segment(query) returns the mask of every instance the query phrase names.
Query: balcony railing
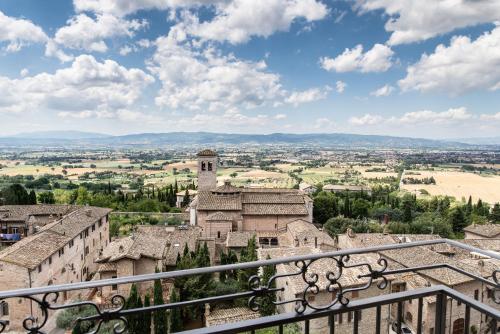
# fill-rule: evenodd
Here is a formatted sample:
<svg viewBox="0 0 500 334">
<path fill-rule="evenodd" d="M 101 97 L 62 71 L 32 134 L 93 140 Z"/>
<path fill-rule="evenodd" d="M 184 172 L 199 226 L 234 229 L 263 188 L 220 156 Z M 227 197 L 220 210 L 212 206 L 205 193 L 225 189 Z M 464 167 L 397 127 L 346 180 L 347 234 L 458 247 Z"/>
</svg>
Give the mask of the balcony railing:
<svg viewBox="0 0 500 334">
<path fill-rule="evenodd" d="M 416 326 L 414 333 L 425 333 L 423 316 L 424 300 L 431 298 L 435 306 L 433 314 L 432 332 L 437 334 L 446 333 L 472 333 L 471 326 L 471 311 L 479 313 L 482 326 L 481 333 L 497 333 L 500 320 L 500 267 L 487 275 L 479 275 L 446 263 L 407 268 L 389 269 L 387 260 L 381 257 L 376 268 L 369 263 L 349 264 L 350 256 L 416 247 L 443 244 L 458 248 L 496 260 L 500 260 L 500 254 L 475 248 L 453 240 L 441 239 L 344 250 L 220 266 L 216 266 L 135 276 L 7 291 L 0 291 L 0 301 L 11 299 L 28 299 L 39 308 L 38 316 L 27 314 L 21 324 L 29 333 L 43 333 L 51 314 L 58 310 L 70 309 L 83 306 L 93 307 L 95 314 L 77 320 L 94 322 L 93 332 L 99 332 L 103 324 L 110 321 L 118 322 L 113 329 L 116 334 L 127 331 L 129 316 L 198 305 L 211 304 L 239 299 L 247 299 L 249 308 L 255 311 L 259 310 L 259 298 L 271 294 L 287 295 L 288 285 L 275 283 L 293 277 L 302 281 L 305 290 L 289 299 L 281 298 L 272 301 L 277 306 L 293 305 L 293 311 L 284 311 L 271 316 L 184 331 L 191 334 L 212 333 L 230 333 L 253 332 L 259 329 L 274 327 L 278 333 L 283 333 L 285 324 L 300 323 L 300 329 L 305 333 L 320 332 L 310 326 L 315 319 L 327 319 L 327 333 L 335 333 L 341 326 L 336 319 L 339 314 L 353 314 L 348 330 L 354 333 L 364 333 L 359 324 L 369 322 L 373 333 L 402 333 L 404 318 L 403 312 L 405 303 L 411 302 L 417 310 Z M 268 282 L 263 283 L 258 275 L 249 279 L 248 290 L 235 293 L 138 308 L 125 309 L 126 296 L 113 295 L 111 308 L 103 308 L 94 301 L 63 303 L 59 302 L 61 294 L 72 290 L 95 289 L 110 286 L 158 280 L 172 280 L 195 275 L 210 275 L 223 272 L 288 264 L 297 269 L 293 272 L 274 275 Z M 489 300 L 479 300 L 445 285 L 430 285 L 426 287 L 357 298 L 348 298 L 353 294 L 372 288 L 383 290 L 387 288 L 390 277 L 399 274 L 419 272 L 444 268 L 469 277 L 489 288 L 492 293 L 488 296 Z M 333 296 L 327 304 L 317 304 L 308 296 L 317 295 L 321 289 L 319 285 L 320 274 L 311 271 L 313 264 L 322 259 L 328 259 L 334 263 L 334 269 L 322 274 L 322 279 L 328 283 L 324 289 Z M 342 287 L 341 281 L 344 273 L 351 268 L 362 268 L 365 273 L 357 277 L 366 279 L 363 284 L 355 287 Z M 463 307 L 464 320 L 456 329 L 452 322 L 457 307 Z M 386 327 L 382 323 L 387 320 L 382 314 L 383 307 L 390 307 L 395 315 Z M 374 310 L 373 318 L 360 320 L 361 310 Z M 7 323 L 0 320 L 0 333 L 6 330 Z"/>
</svg>

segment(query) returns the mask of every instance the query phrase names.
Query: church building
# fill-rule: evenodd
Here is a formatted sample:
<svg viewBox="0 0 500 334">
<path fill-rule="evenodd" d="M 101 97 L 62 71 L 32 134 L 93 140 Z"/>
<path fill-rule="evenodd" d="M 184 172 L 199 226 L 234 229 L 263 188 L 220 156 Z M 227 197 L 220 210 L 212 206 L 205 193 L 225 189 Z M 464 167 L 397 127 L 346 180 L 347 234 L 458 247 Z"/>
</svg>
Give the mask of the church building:
<svg viewBox="0 0 500 334">
<path fill-rule="evenodd" d="M 198 193 L 190 205 L 190 223 L 202 228 L 203 236 L 215 238 L 220 241 L 225 240 L 228 232 L 252 232 L 285 231 L 288 223 L 300 219 L 307 222 L 312 223 L 312 214 L 313 204 L 311 198 L 300 190 L 279 188 L 241 188 L 233 186 L 228 180 L 223 185 L 217 186 L 217 154 L 211 150 L 204 150 L 198 153 Z"/>
</svg>

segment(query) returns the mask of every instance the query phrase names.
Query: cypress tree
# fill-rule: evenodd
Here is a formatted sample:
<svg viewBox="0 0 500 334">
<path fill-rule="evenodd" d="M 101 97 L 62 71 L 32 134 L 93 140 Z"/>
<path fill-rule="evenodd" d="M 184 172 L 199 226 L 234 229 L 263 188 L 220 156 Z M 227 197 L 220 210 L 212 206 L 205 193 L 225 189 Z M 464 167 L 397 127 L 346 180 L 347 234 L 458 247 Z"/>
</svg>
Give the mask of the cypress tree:
<svg viewBox="0 0 500 334">
<path fill-rule="evenodd" d="M 168 318 L 167 314 L 165 310 L 158 310 L 153 313 L 154 332 L 159 334 L 162 333 L 167 333 L 168 327 Z M 154 281 L 154 294 L 153 299 L 154 305 L 162 305 L 164 304 L 162 284 L 161 285 L 161 280 L 158 279 Z M 158 268 L 156 268 L 156 272 L 159 272 Z"/>
<path fill-rule="evenodd" d="M 173 333 L 178 332 L 183 330 L 183 326 L 181 312 L 180 308 L 177 307 L 170 310 L 169 321 L 170 328 L 170 332 Z M 170 303 L 175 303 L 180 301 L 175 289 L 173 289 L 170 298 Z"/>
<path fill-rule="evenodd" d="M 267 316 L 275 314 L 276 310 L 276 305 L 272 304 L 276 299 L 275 293 L 274 292 L 268 293 L 261 298 L 259 311 L 262 316 Z M 261 279 L 263 284 L 267 285 L 272 277 L 276 274 L 275 266 L 271 265 L 269 266 L 265 266 L 263 270 L 263 274 Z M 276 286 L 275 281 L 273 281 L 269 288 L 275 288 Z M 266 259 L 270 259 L 269 254 Z"/>
<path fill-rule="evenodd" d="M 151 312 L 147 312 L 143 314 L 143 333 L 146 334 L 150 334 L 151 332 L 151 325 L 152 317 Z M 146 308 L 152 305 L 151 304 L 151 303 L 149 294 L 146 294 L 144 298 L 144 307 Z"/>
<path fill-rule="evenodd" d="M 133 309 L 139 307 L 140 299 L 138 293 L 136 284 L 132 284 L 130 292 L 129 297 L 126 302 L 125 307 L 127 309 Z M 140 334 L 140 326 L 141 328 L 140 319 L 140 315 L 132 314 L 127 317 L 128 325 L 128 330 L 130 334 Z"/>
<path fill-rule="evenodd" d="M 37 204 L 36 194 L 34 190 L 31 190 L 29 194 L 29 200 L 30 204 Z"/>
</svg>

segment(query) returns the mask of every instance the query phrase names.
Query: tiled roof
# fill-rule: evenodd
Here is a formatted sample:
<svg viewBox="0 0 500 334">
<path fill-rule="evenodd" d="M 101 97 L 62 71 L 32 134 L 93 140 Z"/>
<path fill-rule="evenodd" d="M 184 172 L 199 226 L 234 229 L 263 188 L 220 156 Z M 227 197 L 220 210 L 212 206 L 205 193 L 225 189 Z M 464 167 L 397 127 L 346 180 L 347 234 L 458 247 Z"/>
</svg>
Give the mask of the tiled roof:
<svg viewBox="0 0 500 334">
<path fill-rule="evenodd" d="M 291 236 L 293 240 L 297 239 L 302 243 L 308 243 L 314 246 L 317 240 L 318 245 L 324 245 L 335 246 L 335 241 L 326 233 L 318 230 L 312 223 L 300 219 L 294 221 L 287 224 L 287 229 Z"/>
<path fill-rule="evenodd" d="M 30 216 L 48 216 L 53 215 L 53 218 L 56 219 L 60 217 L 78 209 L 78 206 L 70 205 L 60 205 L 40 204 L 38 205 L 8 205 L 0 206 L 0 220 L 28 220 Z"/>
<path fill-rule="evenodd" d="M 304 204 L 304 196 L 298 194 L 294 194 L 286 193 L 285 194 L 279 193 L 244 193 L 241 201 L 245 204 L 249 203 L 256 204 Z"/>
<path fill-rule="evenodd" d="M 45 225 L 42 229 L 44 231 L 51 231 L 58 234 L 65 235 L 71 238 L 73 238 L 81 232 L 94 224 L 100 219 L 108 214 L 112 211 L 111 209 L 95 207 L 80 207 L 78 210 L 74 211 L 54 222 Z"/>
<path fill-rule="evenodd" d="M 50 256 L 56 252 L 72 239 L 69 237 L 50 232 L 41 232 L 34 235 L 24 238 L 0 252 L 0 261 L 16 264 L 33 270 L 40 264 Z"/>
<path fill-rule="evenodd" d="M 459 241 L 463 243 L 481 249 L 493 251 L 500 252 L 500 238 L 498 239 L 469 239 L 461 240 Z"/>
<path fill-rule="evenodd" d="M 249 309 L 244 307 L 235 307 L 237 308 L 223 309 L 216 309 L 206 316 L 206 325 L 207 327 L 231 323 L 259 318 L 260 314 Z"/>
<path fill-rule="evenodd" d="M 469 265 L 461 262 L 452 260 L 448 257 L 435 252 L 425 247 L 413 247 L 411 248 L 383 251 L 379 253 L 383 256 L 398 263 L 407 268 L 435 264 L 449 264 L 465 270 L 474 274 L 475 269 Z M 449 286 L 455 285 L 471 281 L 473 279 L 449 269 L 443 268 L 419 271 L 419 273 L 429 279 L 437 281 Z"/>
<path fill-rule="evenodd" d="M 495 237 L 500 236 L 500 224 L 485 224 L 483 225 L 473 224 L 464 228 L 464 231 L 467 232 L 473 233 L 480 236 L 492 238 Z"/>
<path fill-rule="evenodd" d="M 102 263 L 99 267 L 97 271 L 97 272 L 101 273 L 102 272 L 113 272 L 117 270 L 116 267 L 116 263 L 114 262 L 110 262 L 106 263 Z"/>
<path fill-rule="evenodd" d="M 228 182 L 225 182 L 224 184 L 217 187 L 213 190 L 212 189 L 212 193 L 225 194 L 232 194 L 241 193 L 241 188 L 236 187 L 232 185 Z"/>
<path fill-rule="evenodd" d="M 97 262 L 114 262 L 124 258 L 136 260 L 142 257 L 146 257 L 159 260 L 163 258 L 166 246 L 166 240 L 162 238 L 157 238 L 151 235 L 136 234 L 136 235 L 116 240 L 110 243 L 103 251 Z"/>
<path fill-rule="evenodd" d="M 217 156 L 216 152 L 212 150 L 209 149 L 205 149 L 197 153 L 197 156 Z"/>
<path fill-rule="evenodd" d="M 199 192 L 198 195 L 197 210 L 218 211 L 238 211 L 242 209 L 241 199 L 240 195 L 233 195 L 225 196 L 212 194 L 211 192 Z"/>
<path fill-rule="evenodd" d="M 196 246 L 197 241 L 201 234 L 200 228 L 196 227 L 191 227 L 186 230 L 182 230 L 176 229 L 170 236 L 167 243 L 168 247 L 165 253 L 164 259 L 167 266 L 174 266 L 176 263 L 178 253 L 182 253 L 186 244 L 188 245 L 189 250 L 194 251 Z"/>
<path fill-rule="evenodd" d="M 320 253 L 320 250 L 312 247 L 295 247 L 293 248 L 280 248 L 258 249 L 258 256 L 260 260 L 265 260 L 269 254 L 270 259 L 300 255 L 307 255 L 316 253 Z M 321 258 L 309 266 L 308 272 L 318 274 L 318 285 L 321 291 L 325 290 L 329 283 L 326 275 L 330 272 L 334 272 L 338 271 L 335 260 L 328 258 Z M 367 282 L 367 278 L 358 278 L 358 275 L 367 274 L 368 270 L 366 266 L 348 268 L 350 270 L 345 270 L 339 280 L 339 283 L 344 287 L 352 287 L 361 285 Z M 377 263 L 378 257 L 373 254 L 364 254 L 360 255 L 351 255 L 349 265 L 365 263 L 369 263 L 373 269 L 381 269 Z M 302 293 L 307 286 L 301 275 L 296 275 L 284 278 L 289 282 L 289 286 L 294 294 Z M 293 263 L 288 264 L 280 264 L 276 266 L 277 274 L 290 274 L 295 273 L 300 269 Z M 389 280 L 394 277 L 388 277 Z"/>
<path fill-rule="evenodd" d="M 226 247 L 246 247 L 248 243 L 248 240 L 256 233 L 252 232 L 228 232 L 226 240 Z"/>
<path fill-rule="evenodd" d="M 352 185 L 339 185 L 327 184 L 329 185 L 325 185 L 323 188 L 324 191 L 342 191 L 346 190 L 351 191 L 370 191 L 370 188 L 366 186 Z"/>
<path fill-rule="evenodd" d="M 233 221 L 233 218 L 230 216 L 220 211 L 218 211 L 214 213 L 208 215 L 206 219 L 208 221 Z"/>
<path fill-rule="evenodd" d="M 304 204 L 244 204 L 242 215 L 308 215 L 308 211 Z"/>
</svg>

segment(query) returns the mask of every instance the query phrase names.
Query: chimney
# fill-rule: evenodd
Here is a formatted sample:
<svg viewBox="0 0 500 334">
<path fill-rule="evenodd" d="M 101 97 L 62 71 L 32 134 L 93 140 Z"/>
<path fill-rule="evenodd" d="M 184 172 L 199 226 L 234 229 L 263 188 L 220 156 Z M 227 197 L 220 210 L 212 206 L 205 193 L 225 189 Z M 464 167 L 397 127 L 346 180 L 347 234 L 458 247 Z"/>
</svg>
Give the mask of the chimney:
<svg viewBox="0 0 500 334">
<path fill-rule="evenodd" d="M 93 212 L 89 209 L 87 209 L 86 208 L 85 213 L 88 217 L 91 217 L 92 213 Z"/>
</svg>

